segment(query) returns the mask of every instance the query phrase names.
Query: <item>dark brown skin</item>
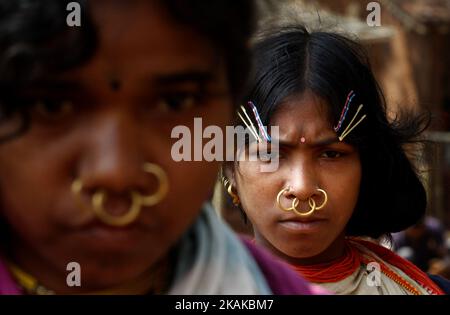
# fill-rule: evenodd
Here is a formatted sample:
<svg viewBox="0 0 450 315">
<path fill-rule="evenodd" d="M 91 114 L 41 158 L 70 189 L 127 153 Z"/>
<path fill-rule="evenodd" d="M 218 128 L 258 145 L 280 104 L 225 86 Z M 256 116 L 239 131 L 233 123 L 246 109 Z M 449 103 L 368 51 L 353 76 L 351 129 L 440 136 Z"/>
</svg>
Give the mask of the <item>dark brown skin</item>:
<svg viewBox="0 0 450 315">
<path fill-rule="evenodd" d="M 34 112 L 31 129 L 20 137 L 0 146 L 0 170 L 1 210 L 13 232 L 12 259 L 47 287 L 59 293 L 77 293 L 109 288 L 136 278 L 166 258 L 169 250 L 197 217 L 202 204 L 213 187 L 218 165 L 210 162 L 174 162 L 171 157 L 171 146 L 178 139 L 171 139 L 172 128 L 177 125 L 193 126 L 194 117 L 203 117 L 203 126 L 210 125 L 225 126 L 231 118 L 232 106 L 224 67 L 208 41 L 184 25 L 179 25 L 157 2 L 139 1 L 128 6 L 111 1 L 91 1 L 92 16 L 99 29 L 100 45 L 94 56 L 88 63 L 57 78 L 58 82 L 69 82 L 67 87 L 56 93 L 44 89 L 34 92 L 37 99 L 52 97 L 72 105 L 50 113 L 37 106 Z M 85 186 L 82 198 L 89 205 L 91 194 L 99 188 L 109 191 L 107 207 L 111 213 L 121 214 L 130 207 L 129 193 L 131 189 L 150 195 L 156 188 L 156 179 L 142 171 L 143 162 L 151 162 L 162 166 L 169 176 L 170 193 L 158 206 L 144 207 L 136 223 L 131 226 L 119 229 L 102 226 L 91 213 L 77 207 L 70 188 L 74 178 L 80 178 Z M 73 260 L 81 265 L 82 288 L 69 288 L 66 284 L 66 264 Z M 185 94 L 180 100 L 180 110 L 170 109 L 166 95 Z M 113 89 L 110 83 L 112 77 L 121 83 Z M 207 79 L 200 81 L 197 74 Z M 177 80 L 182 74 L 186 79 Z"/>
<path fill-rule="evenodd" d="M 344 229 L 352 214 L 358 198 L 361 176 L 361 166 L 358 152 L 354 147 L 344 142 L 339 142 L 329 121 L 325 105 L 309 91 L 301 95 L 291 97 L 285 101 L 274 115 L 271 123 L 280 127 L 280 160 L 279 169 L 272 173 L 259 173 L 260 161 L 247 161 L 239 163 L 238 170 L 234 172 L 235 182 L 242 206 L 253 226 L 256 242 L 266 247 L 276 255 L 294 264 L 312 264 L 326 262 L 343 255 L 344 245 Z M 276 204 L 277 193 L 286 187 L 291 187 L 290 192 L 280 199 L 286 208 L 291 206 L 292 200 L 295 196 L 301 201 L 297 209 L 304 211 L 308 208 L 308 198 L 312 197 L 319 206 L 323 201 L 323 196 L 316 188 L 324 189 L 328 195 L 328 204 L 306 219 L 299 217 L 292 212 L 286 212 L 279 209 Z M 250 155 L 255 151 L 256 145 L 249 147 Z M 303 144 L 300 140 L 303 136 L 306 140 Z"/>
</svg>

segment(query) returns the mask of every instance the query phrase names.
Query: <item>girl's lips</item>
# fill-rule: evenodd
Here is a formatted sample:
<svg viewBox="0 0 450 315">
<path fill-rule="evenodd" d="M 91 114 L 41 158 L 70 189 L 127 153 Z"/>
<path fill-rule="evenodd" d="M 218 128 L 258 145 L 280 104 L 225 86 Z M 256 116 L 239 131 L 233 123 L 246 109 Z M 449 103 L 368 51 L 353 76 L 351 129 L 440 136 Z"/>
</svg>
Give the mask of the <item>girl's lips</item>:
<svg viewBox="0 0 450 315">
<path fill-rule="evenodd" d="M 325 221 L 326 220 L 320 219 L 321 220 L 317 219 L 311 220 L 313 219 L 309 220 L 288 220 L 280 221 L 279 224 L 284 228 L 292 231 L 299 232 L 311 232 L 316 231 L 322 226 Z"/>
<path fill-rule="evenodd" d="M 103 251 L 123 251 L 136 245 L 145 235 L 145 231 L 136 224 L 123 227 L 119 227 L 109 226 L 95 221 L 78 230 L 73 234 L 78 240 L 80 246 L 84 246 L 86 250 Z"/>
<path fill-rule="evenodd" d="M 133 223 L 129 225 L 125 226 L 111 226 L 103 223 L 95 219 L 88 224 L 83 227 L 82 230 L 105 230 L 113 232 L 115 231 L 119 231 L 130 230 L 136 227 L 136 223 Z"/>
</svg>

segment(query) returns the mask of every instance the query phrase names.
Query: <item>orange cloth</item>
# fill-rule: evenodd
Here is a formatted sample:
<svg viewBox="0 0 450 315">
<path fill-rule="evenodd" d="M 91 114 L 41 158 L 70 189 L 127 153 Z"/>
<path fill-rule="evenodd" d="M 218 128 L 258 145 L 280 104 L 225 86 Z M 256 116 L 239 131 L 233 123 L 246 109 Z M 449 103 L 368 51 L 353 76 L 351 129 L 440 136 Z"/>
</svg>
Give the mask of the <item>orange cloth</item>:
<svg viewBox="0 0 450 315">
<path fill-rule="evenodd" d="M 295 271 L 296 271 L 306 279 L 311 282 L 316 283 L 322 283 L 337 282 L 344 279 L 354 273 L 361 264 L 360 256 L 357 250 L 346 241 L 345 254 L 341 257 L 327 263 L 311 265 L 291 265 Z"/>
<path fill-rule="evenodd" d="M 377 260 L 381 267 L 381 271 L 398 283 L 414 293 L 416 290 L 409 284 L 407 280 L 402 278 L 391 268 L 383 262 L 385 262 L 403 271 L 409 277 L 415 281 L 424 288 L 431 294 L 444 294 L 442 290 L 422 271 L 410 262 L 402 258 L 390 250 L 382 246 L 372 242 L 353 238 L 346 241 L 345 254 L 339 258 L 327 263 L 311 265 L 291 265 L 293 269 L 309 281 L 315 283 L 331 283 L 341 281 L 354 273 L 362 264 L 367 265 L 371 260 L 363 255 L 352 242 L 354 242 L 367 248 L 384 261 Z"/>
</svg>

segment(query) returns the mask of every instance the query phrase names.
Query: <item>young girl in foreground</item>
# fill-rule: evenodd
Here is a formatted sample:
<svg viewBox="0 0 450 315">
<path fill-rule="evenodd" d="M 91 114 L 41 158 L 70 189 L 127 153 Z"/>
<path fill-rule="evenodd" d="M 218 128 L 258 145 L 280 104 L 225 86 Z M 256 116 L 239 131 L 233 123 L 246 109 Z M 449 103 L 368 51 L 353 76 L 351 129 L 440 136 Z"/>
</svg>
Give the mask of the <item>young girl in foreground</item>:
<svg viewBox="0 0 450 315">
<path fill-rule="evenodd" d="M 375 239 L 406 228 L 423 216 L 427 202 L 424 188 L 406 155 L 403 146 L 420 133 L 420 118 L 396 119 L 390 123 L 387 118 L 385 102 L 361 46 L 342 36 L 325 32 L 309 33 L 302 27 L 281 28 L 267 35 L 254 46 L 255 73 L 252 78 L 248 100 L 252 102 L 246 111 L 252 113 L 253 103 L 260 115 L 260 125 L 279 126 L 279 149 L 271 147 L 270 157 L 279 159 L 279 169 L 270 173 L 260 173 L 261 164 L 270 162 L 258 158 L 225 164 L 226 188 L 251 222 L 254 230 L 255 242 L 268 248 L 271 252 L 287 261 L 293 269 L 310 281 L 338 294 L 443 294 L 438 284 L 444 285 L 445 280 L 436 278 L 432 280 L 415 266 L 368 238 Z M 242 152 L 250 157 L 258 154 L 258 147 L 272 143 L 260 134 L 262 142 L 250 141 Z M 251 123 L 259 129 L 256 113 Z"/>
</svg>

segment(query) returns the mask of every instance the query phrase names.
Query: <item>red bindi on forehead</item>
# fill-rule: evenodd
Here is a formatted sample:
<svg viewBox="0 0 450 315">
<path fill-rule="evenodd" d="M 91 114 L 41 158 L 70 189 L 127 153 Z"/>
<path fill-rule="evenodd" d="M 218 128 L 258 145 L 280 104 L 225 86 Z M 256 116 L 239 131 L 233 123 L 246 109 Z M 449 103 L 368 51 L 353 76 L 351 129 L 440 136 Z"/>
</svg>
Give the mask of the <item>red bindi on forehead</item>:
<svg viewBox="0 0 450 315">
<path fill-rule="evenodd" d="M 281 105 L 275 114 L 272 120 L 273 125 L 279 126 L 280 130 L 280 141 L 295 145 L 302 144 L 315 145 L 315 143 L 332 142 L 336 137 L 331 124 L 326 113 L 326 109 L 324 104 L 316 102 L 312 99 L 294 99 Z"/>
</svg>

